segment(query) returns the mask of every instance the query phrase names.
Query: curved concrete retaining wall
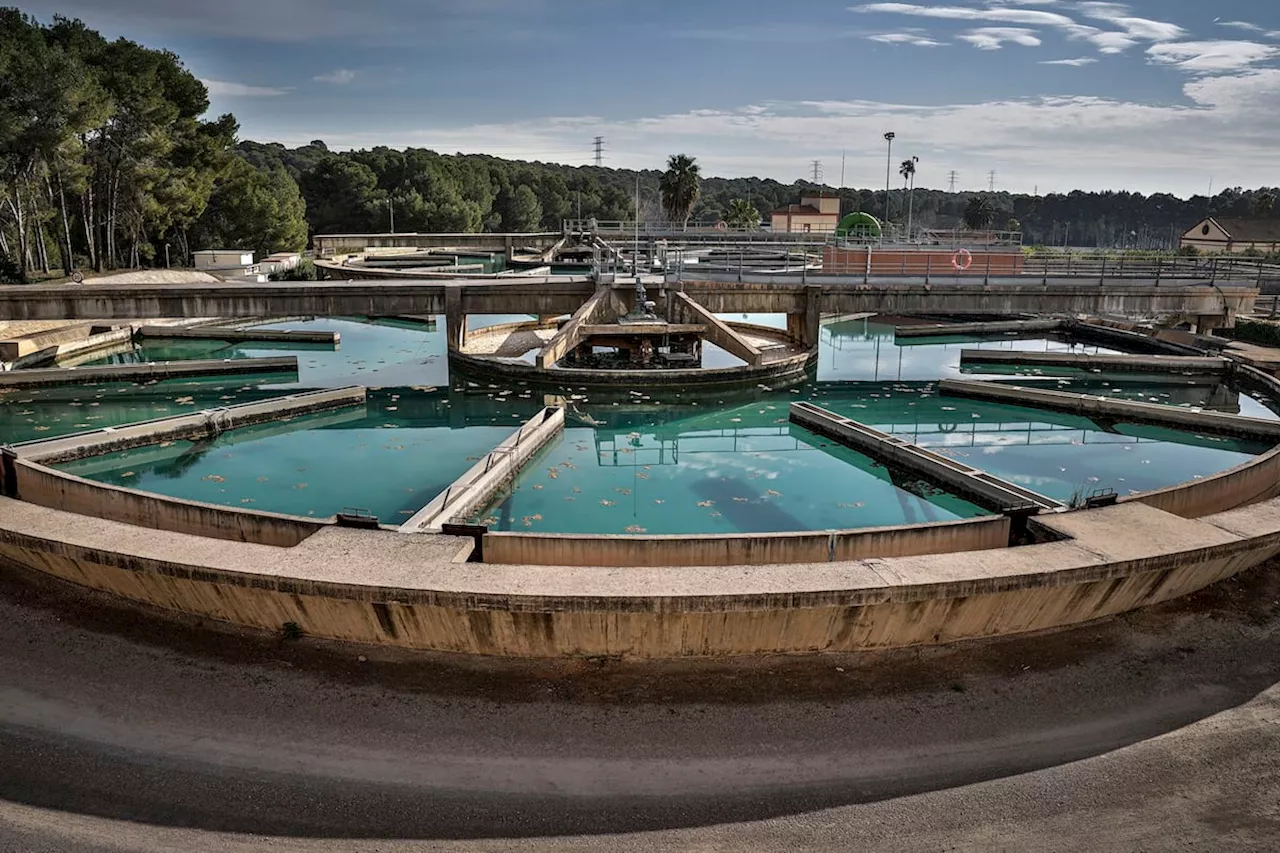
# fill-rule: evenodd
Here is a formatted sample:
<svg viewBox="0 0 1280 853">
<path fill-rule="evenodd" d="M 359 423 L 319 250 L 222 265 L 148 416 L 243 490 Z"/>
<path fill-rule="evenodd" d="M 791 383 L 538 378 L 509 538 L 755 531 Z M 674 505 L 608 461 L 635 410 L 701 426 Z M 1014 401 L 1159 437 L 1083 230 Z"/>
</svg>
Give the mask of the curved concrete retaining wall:
<svg viewBox="0 0 1280 853">
<path fill-rule="evenodd" d="M 1280 446 L 1254 459 L 1219 474 L 1167 488 L 1125 497 L 1120 501 L 1136 501 L 1187 518 L 1197 518 L 1274 497 L 1280 494 Z"/>
<path fill-rule="evenodd" d="M 172 531 L 206 537 L 284 547 L 294 546 L 333 521 L 312 519 L 228 507 L 173 498 L 96 482 L 60 472 L 23 459 L 14 462 L 17 499 L 22 501 L 58 510 L 160 530 Z"/>
<path fill-rule="evenodd" d="M 769 362 L 759 367 L 737 367 L 710 369 L 611 370 L 606 373 L 598 370 L 557 368 L 541 369 L 529 364 L 471 356 L 455 351 L 449 351 L 450 364 L 471 375 L 559 386 L 590 387 L 617 387 L 621 385 L 632 388 L 678 385 L 689 387 L 730 386 L 776 381 L 800 381 L 805 377 L 811 363 L 817 361 L 817 351 Z"/>
<path fill-rule="evenodd" d="M 816 563 L 883 557 L 894 557 L 992 549 L 1008 547 L 1011 521 L 1001 515 L 922 525 L 851 530 L 786 533 L 686 536 L 539 534 L 491 532 L 484 535 L 484 563 L 491 564 L 591 566 L 714 566 Z"/>
<path fill-rule="evenodd" d="M 1270 451 L 1240 465 L 1218 474 L 1166 488 L 1123 498 L 1120 501 L 1136 501 L 1183 517 L 1196 518 L 1220 512 L 1275 497 L 1280 494 L 1280 444 Z M 1280 380 L 1262 371 L 1243 365 L 1234 365 L 1234 372 L 1236 376 L 1263 388 L 1272 399 L 1280 398 Z"/>
<path fill-rule="evenodd" d="M 990 551 L 794 566 L 627 569 L 493 566 L 463 563 L 465 539 L 328 528 L 291 549 L 221 542 L 121 525 L 0 499 L 0 558 L 59 578 L 161 607 L 271 631 L 293 621 L 307 633 L 329 638 L 471 654 L 529 657 L 618 655 L 648 658 L 840 651 L 929 644 L 1039 630 L 1087 621 L 1185 595 L 1280 553 L 1280 503 L 1274 501 L 1199 521 L 1177 518 L 1137 503 L 1062 515 L 1045 522 L 1076 540 Z"/>
</svg>

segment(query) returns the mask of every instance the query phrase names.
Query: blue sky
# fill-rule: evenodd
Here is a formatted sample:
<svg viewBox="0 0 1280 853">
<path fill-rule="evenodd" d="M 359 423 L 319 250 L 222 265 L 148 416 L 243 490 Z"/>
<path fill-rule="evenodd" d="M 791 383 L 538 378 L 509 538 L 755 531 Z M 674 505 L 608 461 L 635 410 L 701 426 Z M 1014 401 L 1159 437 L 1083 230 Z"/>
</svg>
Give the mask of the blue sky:
<svg viewBox="0 0 1280 853">
<path fill-rule="evenodd" d="M 826 183 L 839 184 L 843 151 L 845 184 L 870 187 L 884 182 L 884 131 L 896 132 L 894 159 L 919 155 L 919 184 L 943 188 L 952 169 L 961 188 L 985 188 L 994 169 L 997 188 L 1016 191 L 1120 188 L 1187 195 L 1229 185 L 1279 185 L 1280 176 L 1280 3 L 1275 0 L 1135 0 L 1126 4 L 1069 0 L 958 0 L 934 2 L 627 0 L 209 0 L 33 0 L 21 8 L 47 21 L 54 13 L 78 17 L 107 34 L 175 50 L 210 88 L 214 112 L 234 111 L 247 138 L 297 145 L 319 137 L 335 148 L 408 145 L 579 164 L 590 162 L 592 137 L 605 136 L 607 166 L 656 168 L 676 150 L 696 156 L 708 175 L 761 175 L 789 182 L 808 175 L 810 161 L 822 160 Z"/>
</svg>

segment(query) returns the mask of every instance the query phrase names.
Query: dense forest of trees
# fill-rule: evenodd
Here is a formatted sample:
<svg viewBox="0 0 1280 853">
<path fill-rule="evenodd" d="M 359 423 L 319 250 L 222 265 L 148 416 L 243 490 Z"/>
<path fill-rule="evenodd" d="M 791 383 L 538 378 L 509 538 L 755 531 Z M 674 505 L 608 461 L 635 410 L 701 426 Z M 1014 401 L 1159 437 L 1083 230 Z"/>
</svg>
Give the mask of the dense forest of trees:
<svg viewBox="0 0 1280 853">
<path fill-rule="evenodd" d="M 277 144 L 242 142 L 237 149 L 252 164 L 265 170 L 282 168 L 299 181 L 307 204 L 307 220 L 312 233 L 357 233 L 389 230 L 393 208 L 397 231 L 434 231 L 559 229 L 562 219 L 580 216 L 620 221 L 633 218 L 636 172 L 630 170 L 509 161 L 482 155 L 444 155 L 421 149 L 401 151 L 385 148 L 337 153 L 318 140 L 293 150 Z M 1014 220 L 1027 244 L 1147 248 L 1174 248 L 1178 236 L 1205 215 L 1244 217 L 1275 215 L 1276 190 L 1227 189 L 1212 198 L 1198 196 L 1184 200 L 1168 194 L 1074 192 L 1041 196 L 1005 193 L 947 192 L 916 187 L 913 193 L 913 222 L 924 228 L 962 227 L 971 199 L 981 198 L 994 209 L 993 227 L 1002 228 Z M 704 178 L 689 221 L 747 223 L 752 219 L 735 200 L 743 200 L 767 223 L 772 210 L 797 201 L 802 191 L 817 189 L 840 192 L 843 214 L 859 210 L 883 216 L 885 191 L 834 188 L 803 182 L 785 184 L 761 178 Z M 664 219 L 660 189 L 662 171 L 640 171 L 642 218 Z M 892 190 L 892 219 L 905 219 L 905 190 Z"/>
<path fill-rule="evenodd" d="M 184 263 L 193 249 L 211 245 L 245 245 L 262 251 L 303 248 L 307 237 L 304 203 L 294 179 L 283 169 L 257 169 L 235 154 L 237 124 L 231 115 L 207 119 L 208 91 L 170 52 L 148 49 L 126 39 L 109 41 L 77 20 L 58 18 L 45 26 L 9 7 L 0 12 L 0 278 L 22 281 L 34 270 L 133 267 L 162 264 L 170 247 L 175 263 Z"/>
<path fill-rule="evenodd" d="M 120 39 L 109 41 L 77 20 L 57 18 L 45 26 L 15 9 L 0 8 L 0 227 L 0 280 L 25 280 L 32 271 L 116 268 L 188 263 L 191 251 L 214 247 L 251 249 L 260 253 L 303 248 L 309 233 L 378 232 L 396 230 L 437 232 L 558 230 L 564 218 L 633 219 L 637 173 L 629 170 L 511 161 L 483 155 L 443 155 L 424 149 L 332 151 L 320 140 L 292 150 L 279 144 L 237 140 L 238 126 L 234 116 L 208 117 L 208 92 L 174 54 Z M 915 188 L 910 196 L 914 223 L 925 228 L 958 228 L 967 220 L 1020 228 L 1028 245 L 1173 248 L 1180 233 L 1206 215 L 1276 217 L 1276 190 L 1227 189 L 1212 198 L 1107 191 L 1046 195 L 956 192 Z M 669 218 L 675 208 L 692 223 L 726 221 L 747 227 L 810 190 L 831 187 L 748 178 L 702 178 L 690 157 L 689 167 L 675 184 L 658 170 L 640 171 L 640 216 L 647 220 Z M 884 213 L 885 191 L 840 189 L 842 212 Z M 895 188 L 890 197 L 894 221 L 904 220 L 908 190 Z"/>
</svg>

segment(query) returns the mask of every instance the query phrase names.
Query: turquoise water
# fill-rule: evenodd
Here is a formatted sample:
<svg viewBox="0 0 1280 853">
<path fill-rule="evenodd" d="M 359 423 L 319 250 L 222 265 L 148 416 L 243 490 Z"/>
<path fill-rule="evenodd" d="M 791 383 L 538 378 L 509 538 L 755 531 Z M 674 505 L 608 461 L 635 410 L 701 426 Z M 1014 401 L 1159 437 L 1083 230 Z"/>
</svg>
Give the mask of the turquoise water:
<svg viewBox="0 0 1280 853">
<path fill-rule="evenodd" d="M 547 402 L 568 401 L 567 432 L 518 478 L 512 491 L 479 516 L 502 529 L 575 532 L 721 533 L 865 527 L 969 517 L 982 511 L 787 422 L 788 403 L 806 399 L 1061 500 L 1107 487 L 1125 495 L 1207 476 L 1245 461 L 1267 447 L 1143 426 L 1106 424 L 1052 412 L 937 396 L 938 377 L 976 377 L 1274 418 L 1275 412 L 1251 396 L 1209 381 L 1075 372 L 1060 376 L 959 371 L 960 349 L 982 347 L 1043 351 L 1108 351 L 1052 339 L 947 340 L 895 345 L 891 326 L 855 321 L 823 326 L 816 377 L 796 388 L 776 391 L 762 387 L 707 394 L 676 387 L 603 392 L 569 388 L 548 399 L 544 389 L 449 378 L 442 321 L 319 319 L 266 326 L 333 330 L 342 333 L 341 347 L 156 340 L 111 361 L 254 357 L 298 353 L 298 376 L 245 376 L 25 390 L 0 394 L 0 442 L 24 441 L 271 397 L 295 390 L 361 384 L 371 388 L 367 411 L 337 412 L 228 432 L 204 446 L 181 442 L 73 463 L 66 470 L 95 479 L 189 499 L 302 515 L 326 516 L 349 506 L 369 510 L 389 524 L 405 519 Z M 526 319 L 516 316 L 471 318 L 471 326 Z M 782 317 L 748 317 L 749 322 L 781 326 Z"/>
<path fill-rule="evenodd" d="M 390 394 L 363 408 L 335 411 L 229 431 L 213 441 L 197 444 L 181 441 L 105 455 L 61 465 L 62 471 L 100 481 L 185 499 L 305 516 L 326 517 L 347 508 L 364 509 L 391 525 L 403 522 L 514 430 L 519 421 L 512 417 L 506 426 L 471 425 L 465 429 L 451 429 L 446 420 L 424 409 L 419 415 L 398 416 L 401 400 Z"/>
</svg>

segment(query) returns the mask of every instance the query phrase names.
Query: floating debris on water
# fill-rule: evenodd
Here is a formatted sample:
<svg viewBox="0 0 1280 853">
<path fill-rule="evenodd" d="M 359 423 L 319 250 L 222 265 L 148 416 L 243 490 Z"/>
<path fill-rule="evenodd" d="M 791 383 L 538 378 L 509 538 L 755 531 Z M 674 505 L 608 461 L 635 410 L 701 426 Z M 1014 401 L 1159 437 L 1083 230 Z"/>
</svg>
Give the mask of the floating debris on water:
<svg viewBox="0 0 1280 853">
<path fill-rule="evenodd" d="M 631 534 L 641 534 L 647 532 L 647 529 L 639 525 L 630 525 L 624 529 L 624 532 Z"/>
</svg>

